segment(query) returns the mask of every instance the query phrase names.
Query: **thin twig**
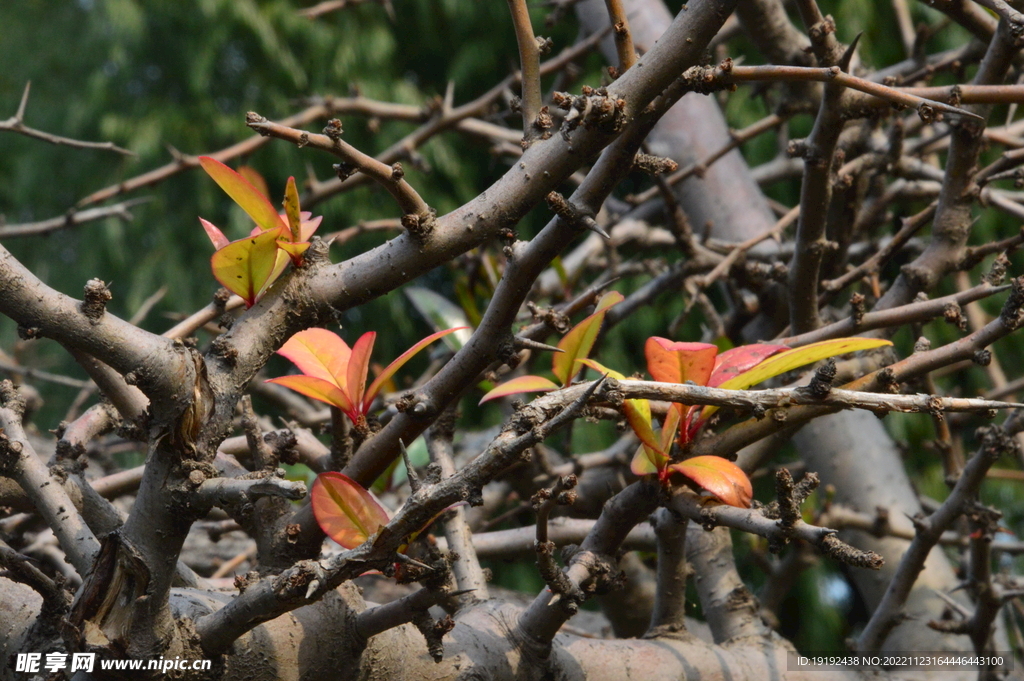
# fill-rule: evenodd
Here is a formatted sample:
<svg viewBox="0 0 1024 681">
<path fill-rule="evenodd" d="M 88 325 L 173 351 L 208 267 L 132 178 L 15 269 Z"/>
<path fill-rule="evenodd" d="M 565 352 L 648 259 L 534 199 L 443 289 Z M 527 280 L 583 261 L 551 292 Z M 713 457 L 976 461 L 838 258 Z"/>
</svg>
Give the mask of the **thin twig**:
<svg viewBox="0 0 1024 681">
<path fill-rule="evenodd" d="M 511 13 L 519 51 L 521 68 L 521 90 L 522 94 L 520 106 L 523 120 L 523 142 L 528 145 L 535 137 L 537 132 L 535 125 L 541 112 L 542 98 L 540 75 L 539 47 L 532 26 L 526 0 L 507 0 Z"/>
<path fill-rule="evenodd" d="M 11 131 L 32 138 L 41 140 L 59 146 L 66 146 L 79 149 L 87 149 L 111 151 L 128 156 L 137 156 L 134 152 L 117 146 L 111 142 L 95 142 L 83 141 L 51 134 L 24 125 L 24 115 L 30 91 L 31 80 L 26 85 L 17 111 L 14 116 L 0 122 L 0 131 Z"/>
<path fill-rule="evenodd" d="M 622 0 L 605 0 L 606 5 L 613 30 L 616 48 L 619 60 L 618 75 L 620 75 L 633 66 L 636 61 L 636 52 L 633 42 L 625 9 Z"/>
<path fill-rule="evenodd" d="M 341 139 L 341 123 L 335 119 L 329 121 L 324 134 L 310 133 L 272 122 L 257 114 L 250 112 L 247 116 L 247 126 L 263 135 L 267 135 L 288 141 L 301 148 L 307 146 L 329 152 L 344 161 L 338 168 L 338 173 L 348 176 L 357 171 L 364 173 L 385 188 L 396 199 L 404 214 L 424 217 L 429 215 L 429 207 L 405 179 L 400 165 L 390 166 L 358 150 Z"/>
<path fill-rule="evenodd" d="M 37 222 L 5 225 L 0 225 L 0 239 L 45 234 L 83 224 L 112 217 L 130 221 L 134 218 L 129 208 L 151 201 L 149 197 L 142 197 L 107 206 L 83 210 L 69 210 L 65 215 Z"/>
</svg>

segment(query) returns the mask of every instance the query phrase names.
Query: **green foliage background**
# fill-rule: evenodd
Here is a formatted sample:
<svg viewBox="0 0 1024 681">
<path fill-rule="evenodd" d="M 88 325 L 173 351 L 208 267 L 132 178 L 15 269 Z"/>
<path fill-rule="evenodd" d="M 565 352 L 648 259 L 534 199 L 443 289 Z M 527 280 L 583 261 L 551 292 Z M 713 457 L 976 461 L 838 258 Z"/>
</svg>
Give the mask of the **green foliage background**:
<svg viewBox="0 0 1024 681">
<path fill-rule="evenodd" d="M 311 21 L 296 14 L 299 3 L 287 0 L 81 0 L 55 3 L 44 0 L 7 0 L 0 4 L 0 118 L 14 114 L 26 81 L 33 81 L 25 124 L 77 139 L 109 140 L 136 153 L 133 158 L 56 146 L 0 132 L 0 211 L 7 223 L 29 222 L 61 215 L 88 194 L 171 161 L 171 148 L 187 154 L 209 153 L 250 136 L 243 117 L 250 109 L 276 120 L 301 108 L 304 96 L 360 92 L 375 99 L 421 105 L 442 94 L 451 80 L 457 104 L 479 95 L 514 68 L 519 61 L 505 1 L 395 0 L 396 22 L 377 3 L 366 3 Z M 165 316 L 205 306 L 217 286 L 207 263 L 212 249 L 196 219 L 202 214 L 236 239 L 248 229 L 244 217 L 201 171 L 195 169 L 128 196 L 152 199 L 134 210 L 133 222 L 110 219 L 38 237 L 5 240 L 4 245 L 50 286 L 75 297 L 92 276 L 112 283 L 111 312 L 127 318 L 163 284 L 170 290 L 142 325 L 159 333 L 174 323 Z M 423 165 L 405 163 L 411 181 L 440 213 L 451 210 L 486 188 L 507 168 L 482 146 L 450 133 L 433 139 L 421 150 Z M 852 605 L 836 595 L 834 567 L 823 565 L 806 573 L 786 610 L 796 619 L 784 632 L 813 649 L 839 645 L 850 632 L 846 616 Z M 387 361 L 429 330 L 402 295 L 395 293 L 346 314 L 342 320 L 348 340 L 371 328 L 380 332 L 375 359 Z M 841 40 L 865 31 L 860 54 L 866 65 L 883 66 L 903 58 L 889 4 L 855 0 L 822 4 L 836 16 Z M 608 334 L 598 355 L 604 363 L 629 373 L 642 367 L 642 343 L 651 334 L 663 335 L 684 304 L 678 296 L 668 296 Z M 332 158 L 273 141 L 244 161 L 264 173 L 276 201 L 288 176 L 330 178 Z M 387 195 L 366 187 L 320 204 L 313 211 L 326 217 L 321 233 L 332 232 L 362 220 L 398 216 Z M 920 446 L 934 435 L 925 417 L 887 419 L 920 476 L 923 491 L 940 498 L 946 494 L 935 459 Z M 11 320 L 0 319 L 0 346 L 28 364 L 83 378 L 84 374 L 50 341 L 19 343 Z M 366 152 L 377 153 L 414 128 L 412 123 L 383 122 L 375 132 L 365 118 L 345 117 L 345 138 Z M 742 89 L 725 106 L 731 126 L 742 128 L 768 113 L 768 106 Z M 75 395 L 75 389 L 41 384 L 47 405 L 38 423 L 55 426 Z M 616 436 L 612 425 L 575 427 L 572 449 L 581 452 L 603 448 Z M 560 49 L 573 43 L 577 30 L 571 17 L 552 29 L 543 29 L 545 10 L 536 3 L 533 24 Z M 454 271 L 442 269 L 416 282 L 454 298 Z M 363 235 L 331 253 L 336 262 L 382 242 L 380 235 Z M 775 155 L 775 140 L 765 136 L 746 145 L 745 153 L 755 163 Z M 491 425 L 501 418 L 497 407 L 479 410 L 466 402 L 466 425 Z M 992 484 L 991 491 L 1004 509 L 1022 499 L 1018 486 Z M 1015 227 L 987 217 L 978 226 L 980 240 L 1012 232 Z M 520 236 L 529 237 L 549 216 L 540 208 L 519 225 Z M 578 84 L 600 82 L 601 59 L 592 55 Z M 966 37 L 951 27 L 928 46 L 935 49 L 961 43 Z M 497 570 L 506 583 L 532 586 L 533 572 Z M 792 203 L 798 196 L 797 182 L 772 187 L 772 196 Z M 951 330 L 934 323 L 925 330 L 936 343 L 953 338 Z M 755 63 L 763 60 L 740 38 L 732 51 Z M 679 337 L 694 339 L 701 335 L 699 319 L 687 323 Z M 936 23 L 936 14 L 915 3 L 915 20 Z M 1021 359 L 1019 342 L 997 346 L 1008 358 Z M 981 371 L 971 370 L 964 383 L 972 389 L 984 386 Z M 792 122 L 794 136 L 809 130 L 810 116 Z M 616 285 L 626 293 L 644 281 L 637 277 Z M 904 333 L 900 350 L 907 352 L 915 339 Z M 756 583 L 760 573 L 751 566 L 745 576 Z M 285 372 L 284 361 L 270 369 Z"/>
</svg>

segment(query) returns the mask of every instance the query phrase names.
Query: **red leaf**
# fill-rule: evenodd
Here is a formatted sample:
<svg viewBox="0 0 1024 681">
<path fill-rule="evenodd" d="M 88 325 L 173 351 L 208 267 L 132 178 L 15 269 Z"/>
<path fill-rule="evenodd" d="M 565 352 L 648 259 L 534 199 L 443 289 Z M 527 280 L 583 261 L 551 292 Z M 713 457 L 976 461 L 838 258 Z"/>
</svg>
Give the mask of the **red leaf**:
<svg viewBox="0 0 1024 681">
<path fill-rule="evenodd" d="M 319 475 L 313 485 L 311 492 L 311 503 L 314 514 L 319 525 L 326 535 L 347 549 L 355 548 L 363 543 L 389 521 L 387 513 L 366 490 L 349 477 L 337 472 L 327 472 Z"/>
<path fill-rule="evenodd" d="M 684 383 L 691 380 L 698 385 L 706 385 L 714 369 L 717 347 L 711 344 L 701 343 L 675 342 L 659 337 L 649 337 L 645 345 L 645 349 L 648 371 L 656 381 L 675 383 Z"/>
<path fill-rule="evenodd" d="M 560 387 L 547 379 L 539 376 L 527 375 L 514 378 L 507 382 L 496 387 L 484 395 L 478 404 L 482 404 L 493 399 L 526 392 L 543 392 L 556 390 Z"/>
<path fill-rule="evenodd" d="M 684 476 L 725 504 L 749 509 L 752 499 L 752 486 L 746 474 L 735 464 L 723 458 L 715 456 L 698 456 L 670 465 L 669 470 Z"/>
<path fill-rule="evenodd" d="M 364 402 L 364 394 L 372 351 L 376 336 L 375 332 L 370 331 L 363 334 L 353 346 L 347 370 L 347 391 L 354 405 L 363 407 L 364 413 L 370 404 Z"/>
<path fill-rule="evenodd" d="M 465 329 L 470 327 L 457 327 L 437 332 L 426 337 L 418 342 L 389 364 L 374 380 L 365 394 L 363 404 L 364 409 L 368 409 L 370 405 L 384 384 L 406 363 L 431 343 L 449 334 Z"/>
<path fill-rule="evenodd" d="M 576 363 L 581 359 L 587 358 L 592 349 L 597 337 L 607 309 L 624 299 L 621 293 L 614 291 L 606 293 L 598 302 L 597 310 L 574 327 L 561 339 L 557 346 L 564 351 L 554 355 L 552 363 L 552 371 L 563 386 L 567 386 L 572 377 L 577 370 Z"/>
</svg>

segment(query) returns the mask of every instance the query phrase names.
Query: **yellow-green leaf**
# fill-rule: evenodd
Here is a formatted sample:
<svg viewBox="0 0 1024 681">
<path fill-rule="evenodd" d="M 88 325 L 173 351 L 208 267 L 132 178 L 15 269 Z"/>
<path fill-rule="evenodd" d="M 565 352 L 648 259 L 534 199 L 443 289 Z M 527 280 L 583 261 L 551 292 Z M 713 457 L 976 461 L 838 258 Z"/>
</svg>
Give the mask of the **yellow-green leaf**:
<svg viewBox="0 0 1024 681">
<path fill-rule="evenodd" d="M 260 193 L 265 196 L 269 196 L 269 190 L 265 179 L 260 172 L 251 166 L 244 165 L 238 167 L 237 172 Z"/>
<path fill-rule="evenodd" d="M 233 242 L 215 252 L 211 259 L 211 265 L 214 276 L 222 285 L 245 300 L 247 307 L 251 307 L 263 292 L 280 274 L 287 261 L 286 255 L 282 261 L 278 259 L 277 236 L 276 231 L 269 231 Z"/>
<path fill-rule="evenodd" d="M 653 452 L 645 445 L 641 444 L 634 456 L 629 467 L 634 475 L 641 476 L 658 473 L 668 461 L 666 458 L 661 465 L 655 460 L 658 456 L 657 453 Z"/>
<path fill-rule="evenodd" d="M 623 295 L 615 290 L 605 294 L 598 302 L 596 311 L 574 327 L 561 339 L 557 346 L 564 351 L 554 355 L 552 363 L 552 371 L 563 386 L 567 386 L 573 375 L 577 370 L 576 364 L 578 360 L 587 358 L 593 347 L 608 308 L 620 302 L 624 299 Z"/>
<path fill-rule="evenodd" d="M 751 369 L 724 382 L 718 386 L 723 389 L 744 389 L 773 377 L 808 364 L 832 357 L 852 352 L 893 345 L 891 341 L 877 338 L 851 337 L 823 341 L 773 355 Z"/>
<path fill-rule="evenodd" d="M 745 389 L 771 378 L 803 366 L 828 358 L 852 352 L 893 345 L 891 341 L 875 338 L 851 337 L 823 341 L 773 355 L 749 370 L 719 384 L 718 388 L 738 390 Z M 704 408 L 700 418 L 705 421 L 718 407 L 709 406 Z"/>
<path fill-rule="evenodd" d="M 289 227 L 292 242 L 302 242 L 302 236 L 299 197 L 294 177 L 289 177 L 286 186 L 283 204 Z"/>
</svg>

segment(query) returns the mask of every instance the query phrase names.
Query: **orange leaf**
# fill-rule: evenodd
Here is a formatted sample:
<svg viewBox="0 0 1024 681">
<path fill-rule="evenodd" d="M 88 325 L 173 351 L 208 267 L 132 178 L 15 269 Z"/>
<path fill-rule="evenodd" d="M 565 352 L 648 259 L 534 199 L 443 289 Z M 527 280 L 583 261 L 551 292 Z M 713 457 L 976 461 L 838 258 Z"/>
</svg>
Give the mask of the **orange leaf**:
<svg viewBox="0 0 1024 681">
<path fill-rule="evenodd" d="M 265 196 L 269 196 L 269 190 L 265 179 L 253 166 L 244 165 L 238 167 L 237 172 L 259 192 Z"/>
<path fill-rule="evenodd" d="M 337 472 L 325 472 L 318 476 L 312 487 L 311 494 L 311 505 L 317 521 L 324 533 L 346 549 L 352 549 L 362 544 L 389 521 L 387 513 L 367 491 L 349 477 Z"/>
<path fill-rule="evenodd" d="M 371 355 L 376 336 L 375 332 L 370 331 L 363 334 L 353 346 L 347 369 L 347 391 L 351 398 L 354 405 L 362 407 L 364 411 L 369 408 L 369 403 L 364 402 L 364 393 Z"/>
<path fill-rule="evenodd" d="M 330 382 L 347 394 L 347 370 L 352 350 L 337 334 L 321 328 L 310 328 L 293 335 L 277 352 L 293 362 L 303 374 Z"/>
<path fill-rule="evenodd" d="M 725 504 L 749 509 L 752 499 L 752 486 L 746 474 L 735 464 L 723 458 L 715 456 L 698 456 L 670 465 L 670 471 L 681 474 Z"/>
<path fill-rule="evenodd" d="M 683 405 L 677 404 L 673 404 L 669 410 L 661 432 L 661 447 L 664 452 L 668 453 L 683 415 Z"/>
<path fill-rule="evenodd" d="M 302 241 L 301 234 L 301 221 L 300 214 L 299 197 L 294 177 L 289 177 L 286 186 L 283 204 L 291 237 L 291 242 L 298 242 Z"/>
<path fill-rule="evenodd" d="M 222 163 L 212 158 L 203 156 L 198 159 L 203 168 L 232 199 L 239 206 L 264 230 L 276 230 L 283 226 L 280 216 L 265 195 L 258 190 L 243 177 Z"/>
<path fill-rule="evenodd" d="M 716 346 L 704 343 L 675 342 L 659 337 L 650 337 L 645 344 L 645 349 L 648 371 L 656 381 L 675 383 L 683 383 L 690 381 L 702 386 L 707 384 L 715 365 L 715 358 L 718 351 Z"/>
<path fill-rule="evenodd" d="M 608 308 L 624 299 L 621 293 L 614 291 L 609 291 L 598 301 L 597 310 L 574 327 L 559 341 L 557 347 L 565 351 L 554 355 L 552 363 L 552 372 L 561 382 L 563 386 L 567 386 L 572 376 L 577 370 L 576 363 L 581 359 L 587 358 L 594 345 L 606 312 Z"/>
<path fill-rule="evenodd" d="M 215 252 L 211 259 L 211 265 L 214 276 L 221 284 L 245 300 L 248 308 L 252 306 L 263 292 L 280 274 L 288 259 L 279 260 L 275 232 L 269 231 L 254 237 L 247 237 L 229 244 Z"/>
<path fill-rule="evenodd" d="M 266 382 L 278 384 L 314 399 L 338 408 L 350 416 L 354 423 L 357 420 L 359 413 L 354 407 L 347 394 L 330 381 L 306 375 L 288 375 L 267 380 Z"/>
<path fill-rule="evenodd" d="M 527 375 L 514 378 L 507 382 L 496 387 L 484 395 L 478 404 L 482 404 L 493 399 L 526 392 L 543 392 L 556 390 L 560 387 L 548 379 L 539 376 Z"/>
<path fill-rule="evenodd" d="M 221 230 L 208 221 L 200 217 L 199 219 L 206 233 L 217 250 L 225 247 L 230 243 L 229 239 L 225 236 Z"/>
<path fill-rule="evenodd" d="M 382 387 L 400 368 L 431 343 L 447 335 L 470 327 L 457 327 L 437 332 L 426 337 L 414 345 L 393 361 L 378 375 L 367 390 L 364 399 L 364 408 L 368 408 Z"/>
</svg>

